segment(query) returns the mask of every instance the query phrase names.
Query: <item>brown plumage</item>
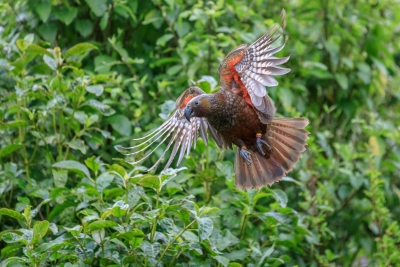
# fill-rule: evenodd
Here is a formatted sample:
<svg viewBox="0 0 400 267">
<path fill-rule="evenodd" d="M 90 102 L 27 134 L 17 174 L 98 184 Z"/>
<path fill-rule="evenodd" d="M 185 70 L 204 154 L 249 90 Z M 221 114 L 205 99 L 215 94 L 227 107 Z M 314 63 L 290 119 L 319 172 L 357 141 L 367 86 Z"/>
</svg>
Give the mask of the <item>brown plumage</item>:
<svg viewBox="0 0 400 267">
<path fill-rule="evenodd" d="M 158 165 L 166 152 L 172 147 L 171 155 L 164 168 L 169 167 L 175 156 L 179 153 L 177 165 L 196 143 L 198 131 L 207 145 L 208 141 L 207 130 L 220 148 L 232 149 L 232 144 L 236 145 L 235 167 L 235 186 L 240 189 L 260 188 L 278 181 L 292 169 L 304 150 L 309 132 L 303 129 L 308 125 L 308 120 L 303 118 L 275 118 L 275 107 L 264 87 L 276 86 L 278 83 L 272 76 L 287 74 L 291 70 L 277 66 L 288 61 L 289 57 L 279 58 L 272 56 L 283 48 L 284 44 L 274 48 L 270 48 L 281 36 L 280 27 L 274 26 L 269 31 L 250 46 L 242 45 L 230 52 L 221 63 L 219 69 L 221 88 L 219 92 L 212 94 L 205 94 L 199 87 L 191 87 L 184 91 L 176 102 L 176 110 L 173 115 L 156 130 L 150 134 L 142 138 L 143 142 L 137 146 L 119 150 L 127 154 L 134 155 L 147 149 L 157 142 L 159 142 L 149 154 L 132 164 L 140 163 L 156 150 L 159 146 L 170 138 L 167 147 L 161 157 L 151 169 Z M 282 12 L 283 22 L 285 26 L 285 13 Z M 131 153 L 132 148 L 137 151 Z"/>
</svg>

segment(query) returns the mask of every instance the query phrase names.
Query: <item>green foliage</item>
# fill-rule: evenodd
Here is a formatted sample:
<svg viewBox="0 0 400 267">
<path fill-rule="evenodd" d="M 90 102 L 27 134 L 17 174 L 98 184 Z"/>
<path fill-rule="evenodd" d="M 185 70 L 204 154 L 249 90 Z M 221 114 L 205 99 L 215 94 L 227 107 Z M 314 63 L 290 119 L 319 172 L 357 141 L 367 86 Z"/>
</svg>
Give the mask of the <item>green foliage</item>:
<svg viewBox="0 0 400 267">
<path fill-rule="evenodd" d="M 7 0 L 0 3 L 0 103 L 0 232 L 1 266 L 335 266 L 400 266 L 400 188 L 399 175 L 400 163 L 400 94 L 399 87 L 400 43 L 399 30 L 400 16 L 399 1 L 290 1 L 232 0 L 206 1 L 158 0 L 146 1 L 100 0 L 69 1 L 61 0 Z M 263 33 L 276 21 L 282 8 L 286 8 L 288 43 L 281 55 L 292 55 L 288 65 L 293 71 L 279 79 L 280 86 L 268 90 L 281 116 L 309 117 L 311 135 L 307 152 L 290 175 L 281 182 L 259 191 L 240 192 L 233 187 L 232 151 L 219 151 L 213 143 L 207 148 L 201 140 L 179 169 L 169 169 L 161 173 L 145 173 L 143 167 L 128 165 L 114 147 L 131 145 L 131 138 L 140 136 L 160 125 L 170 112 L 176 97 L 188 86 L 195 84 L 207 92 L 217 91 L 217 68 L 222 57 L 239 43 L 250 43 Z M 142 165 L 151 166 L 166 147 L 161 147 Z"/>
</svg>

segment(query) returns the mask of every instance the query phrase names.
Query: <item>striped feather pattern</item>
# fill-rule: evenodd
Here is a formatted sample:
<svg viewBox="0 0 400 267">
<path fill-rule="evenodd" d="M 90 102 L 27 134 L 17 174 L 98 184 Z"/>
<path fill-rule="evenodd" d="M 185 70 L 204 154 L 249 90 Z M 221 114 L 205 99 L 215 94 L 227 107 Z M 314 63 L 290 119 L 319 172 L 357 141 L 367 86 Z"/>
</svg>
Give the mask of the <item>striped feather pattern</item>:
<svg viewBox="0 0 400 267">
<path fill-rule="evenodd" d="M 268 158 L 264 158 L 257 151 L 253 150 L 250 156 L 252 164 L 248 164 L 241 158 L 238 147 L 235 156 L 235 184 L 238 189 L 259 189 L 264 186 L 270 185 L 277 181 L 281 180 L 287 173 L 291 171 L 301 156 L 301 153 L 305 151 L 305 147 L 309 132 L 303 129 L 308 125 L 308 120 L 304 118 L 275 118 L 268 124 L 266 133 L 263 137 L 263 140 L 269 142 L 273 149 L 273 151 Z"/>
<path fill-rule="evenodd" d="M 237 72 L 245 86 L 256 109 L 267 116 L 260 116 L 264 123 L 271 121 L 275 114 L 275 109 L 273 105 L 265 105 L 264 97 L 269 97 L 264 87 L 273 87 L 278 85 L 278 82 L 272 77 L 287 74 L 291 70 L 287 68 L 278 67 L 289 60 L 289 56 L 281 58 L 274 57 L 274 55 L 283 49 L 286 43 L 274 48 L 270 47 L 281 37 L 281 33 L 286 24 L 285 13 L 283 10 L 282 15 L 282 22 L 281 26 L 274 25 L 269 31 L 248 47 L 239 46 L 246 50 L 244 56 L 235 66 Z M 269 117 L 269 121 L 265 120 Z"/>
<path fill-rule="evenodd" d="M 209 131 L 212 137 L 220 148 L 226 146 L 225 141 L 209 123 L 206 118 L 192 118 L 191 122 L 187 121 L 183 113 L 183 109 L 177 109 L 175 113 L 158 128 L 149 134 L 141 138 L 132 140 L 141 142 L 137 145 L 126 148 L 119 146 L 115 148 L 124 155 L 133 156 L 144 153 L 148 150 L 151 150 L 145 156 L 135 161 L 128 162 L 131 164 L 138 164 L 142 162 L 157 150 L 162 144 L 166 143 L 168 145 L 158 160 L 149 170 L 154 170 L 165 156 L 168 150 L 172 147 L 171 154 L 168 161 L 165 166 L 164 170 L 169 167 L 176 156 L 178 155 L 177 165 L 179 165 L 185 155 L 189 154 L 192 147 L 196 148 L 196 143 L 199 133 L 201 137 L 207 145 L 208 141 L 207 131 Z"/>
</svg>

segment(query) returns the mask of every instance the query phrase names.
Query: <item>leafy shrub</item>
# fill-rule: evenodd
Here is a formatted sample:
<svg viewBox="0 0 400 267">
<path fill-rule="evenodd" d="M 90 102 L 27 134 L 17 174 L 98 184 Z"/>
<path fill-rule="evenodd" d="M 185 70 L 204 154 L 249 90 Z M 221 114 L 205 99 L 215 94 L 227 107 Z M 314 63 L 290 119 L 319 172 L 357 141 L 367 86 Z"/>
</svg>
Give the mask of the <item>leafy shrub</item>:
<svg viewBox="0 0 400 267">
<path fill-rule="evenodd" d="M 0 206 L 1 266 L 233 266 L 400 266 L 399 196 L 400 140 L 399 113 L 399 16 L 398 1 L 361 2 L 323 1 L 297 1 L 285 3 L 277 1 L 157 1 L 92 0 L 78 1 L 30 1 L 17 0 L 0 2 L 1 25 L 0 92 Z M 207 92 L 218 91 L 216 79 L 219 60 L 236 45 L 253 41 L 272 25 L 284 6 L 288 15 L 287 33 L 290 38 L 283 54 L 292 54 L 288 65 L 293 71 L 279 80 L 280 85 L 269 92 L 282 116 L 306 116 L 311 120 L 308 152 L 290 175 L 281 182 L 259 191 L 240 192 L 233 187 L 232 151 L 220 151 L 212 144 L 207 148 L 200 139 L 196 148 L 184 162 L 185 169 L 170 169 L 159 174 L 145 174 L 143 167 L 127 165 L 113 146 L 131 144 L 132 136 L 140 136 L 159 125 L 171 110 L 171 102 L 189 85 L 196 84 Z M 156 161 L 164 148 L 159 148 L 156 154 L 143 164 L 149 166 Z"/>
</svg>

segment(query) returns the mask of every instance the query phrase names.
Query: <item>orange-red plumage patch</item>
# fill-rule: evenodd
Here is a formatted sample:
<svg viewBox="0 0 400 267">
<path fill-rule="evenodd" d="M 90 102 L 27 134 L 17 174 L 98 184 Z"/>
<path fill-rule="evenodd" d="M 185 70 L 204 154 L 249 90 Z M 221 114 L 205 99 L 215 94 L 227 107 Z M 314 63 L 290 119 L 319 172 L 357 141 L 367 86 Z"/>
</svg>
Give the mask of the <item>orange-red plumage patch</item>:
<svg viewBox="0 0 400 267">
<path fill-rule="evenodd" d="M 235 65 L 239 63 L 242 59 L 244 56 L 244 51 L 241 51 L 241 53 L 237 55 L 232 59 L 228 62 L 228 66 L 233 76 L 234 81 L 238 84 L 242 92 L 244 100 L 251 106 L 255 107 L 254 106 L 248 93 L 247 89 L 243 83 L 240 79 L 238 72 L 236 70 Z"/>
<path fill-rule="evenodd" d="M 180 110 L 181 109 L 185 108 L 187 104 L 190 100 L 194 98 L 194 96 L 190 95 L 189 96 L 185 98 L 185 99 L 180 106 Z"/>
</svg>

